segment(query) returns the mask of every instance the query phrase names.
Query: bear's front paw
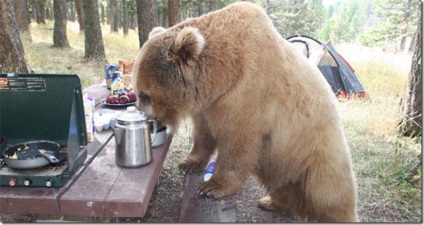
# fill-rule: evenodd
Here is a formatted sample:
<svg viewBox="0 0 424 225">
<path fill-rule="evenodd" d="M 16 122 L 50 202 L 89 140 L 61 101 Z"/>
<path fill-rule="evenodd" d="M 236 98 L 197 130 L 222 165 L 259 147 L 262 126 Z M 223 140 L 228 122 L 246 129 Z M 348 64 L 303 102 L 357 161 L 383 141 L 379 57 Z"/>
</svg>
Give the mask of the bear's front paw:
<svg viewBox="0 0 424 225">
<path fill-rule="evenodd" d="M 203 195 L 217 199 L 221 198 L 228 195 L 232 194 L 233 190 L 227 186 L 222 185 L 222 184 L 223 183 L 215 181 L 213 178 L 208 181 L 202 183 L 199 188 L 198 190 L 198 194 Z"/>
<path fill-rule="evenodd" d="M 206 165 L 205 164 L 203 161 L 198 161 L 187 159 L 186 159 L 179 164 L 179 168 L 181 171 L 188 172 L 200 172 L 204 171 Z"/>
</svg>

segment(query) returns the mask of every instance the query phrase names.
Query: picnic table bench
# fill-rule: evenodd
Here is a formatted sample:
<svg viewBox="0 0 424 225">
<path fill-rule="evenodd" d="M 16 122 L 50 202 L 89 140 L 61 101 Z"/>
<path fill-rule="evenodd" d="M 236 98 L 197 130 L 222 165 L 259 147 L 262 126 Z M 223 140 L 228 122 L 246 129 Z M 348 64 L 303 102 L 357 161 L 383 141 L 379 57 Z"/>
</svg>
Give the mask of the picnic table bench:
<svg viewBox="0 0 424 225">
<path fill-rule="evenodd" d="M 115 141 L 112 130 L 95 133 L 95 139 L 87 144 L 87 158 L 65 185 L 59 188 L 31 187 L 0 187 L 0 213 L 35 214 L 42 217 L 55 219 L 49 221 L 57 221 L 58 215 L 61 219 L 65 216 L 76 217 L 76 221 L 86 220 L 94 222 L 108 218 L 115 219 L 133 217 L 144 217 L 166 156 L 173 137 L 172 133 L 167 133 L 165 144 L 152 149 L 153 156 L 152 162 L 145 166 L 137 168 L 121 168 L 115 164 Z M 201 182 L 203 178 L 202 173 L 188 173 L 185 177 L 181 205 L 179 212 L 179 222 L 235 222 L 235 204 L 231 196 L 218 200 L 200 196 L 196 192 L 196 188 Z M 109 95 L 109 91 L 98 82 L 83 90 L 96 100 L 96 110 L 105 106 L 99 101 Z"/>
</svg>

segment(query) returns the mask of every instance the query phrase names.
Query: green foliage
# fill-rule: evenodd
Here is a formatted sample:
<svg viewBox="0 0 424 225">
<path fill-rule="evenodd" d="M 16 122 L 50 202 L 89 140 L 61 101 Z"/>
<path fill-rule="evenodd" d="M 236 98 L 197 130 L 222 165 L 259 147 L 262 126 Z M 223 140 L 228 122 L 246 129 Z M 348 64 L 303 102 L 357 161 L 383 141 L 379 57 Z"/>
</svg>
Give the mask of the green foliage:
<svg viewBox="0 0 424 225">
<path fill-rule="evenodd" d="M 321 0 L 270 0 L 268 6 L 266 6 L 267 11 L 277 29 L 283 37 L 288 37 L 292 35 L 299 34 L 303 34 L 313 36 L 315 36 L 317 32 L 321 27 L 325 16 L 325 12 L 324 7 Z"/>
<path fill-rule="evenodd" d="M 360 38 L 361 43 L 368 46 L 380 46 L 385 43 L 395 43 L 407 36 L 413 36 L 416 31 L 419 20 L 420 13 L 419 6 L 419 1 L 407 0 L 375 0 L 375 6 L 374 13 L 377 19 L 377 23 L 375 27 L 364 34 Z"/>
<path fill-rule="evenodd" d="M 240 1 L 238 0 L 180 0 L 182 18 L 183 20 L 187 18 L 200 16 L 201 15 L 213 11 L 220 9 L 232 3 Z"/>
<path fill-rule="evenodd" d="M 322 40 L 330 40 L 337 42 L 351 42 L 355 41 L 357 37 L 362 31 L 364 27 L 366 20 L 369 16 L 370 9 L 372 8 L 372 0 L 356 1 L 358 0 L 350 0 L 343 2 L 339 2 L 338 4 L 331 6 L 327 8 L 327 19 L 321 29 L 318 33 L 318 38 Z"/>
</svg>

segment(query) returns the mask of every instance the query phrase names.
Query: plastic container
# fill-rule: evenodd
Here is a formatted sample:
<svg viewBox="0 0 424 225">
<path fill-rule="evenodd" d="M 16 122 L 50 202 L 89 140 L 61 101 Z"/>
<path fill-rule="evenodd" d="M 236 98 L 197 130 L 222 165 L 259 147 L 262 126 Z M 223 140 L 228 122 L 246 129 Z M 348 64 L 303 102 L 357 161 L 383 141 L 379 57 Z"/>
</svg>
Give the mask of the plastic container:
<svg viewBox="0 0 424 225">
<path fill-rule="evenodd" d="M 101 132 L 101 131 L 110 129 L 115 127 L 116 122 L 116 118 L 120 111 L 118 111 L 107 109 L 98 109 L 94 111 L 94 121 L 95 127 L 97 132 Z"/>
<path fill-rule="evenodd" d="M 96 131 L 94 123 L 94 115 L 95 102 L 93 97 L 85 93 L 83 96 L 83 102 L 85 115 L 85 119 L 87 136 L 87 140 L 89 141 L 93 141 L 94 139 L 94 135 Z"/>
<path fill-rule="evenodd" d="M 206 168 L 204 175 L 204 181 L 208 181 L 213 175 L 214 171 L 215 171 L 216 163 L 217 152 L 215 152 L 211 157 L 211 158 Z"/>
</svg>

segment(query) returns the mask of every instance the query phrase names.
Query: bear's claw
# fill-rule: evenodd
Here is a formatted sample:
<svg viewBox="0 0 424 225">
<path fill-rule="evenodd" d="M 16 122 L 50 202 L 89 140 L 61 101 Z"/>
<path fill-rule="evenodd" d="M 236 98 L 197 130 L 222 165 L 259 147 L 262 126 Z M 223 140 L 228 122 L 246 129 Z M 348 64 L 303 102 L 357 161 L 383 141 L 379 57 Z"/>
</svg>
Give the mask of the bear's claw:
<svg viewBox="0 0 424 225">
<path fill-rule="evenodd" d="M 214 182 L 212 179 L 208 181 L 202 183 L 198 189 L 197 193 L 200 195 L 210 197 L 217 199 L 218 199 L 225 196 L 229 194 L 227 190 L 219 184 L 220 183 Z"/>
<path fill-rule="evenodd" d="M 191 173 L 194 172 L 202 172 L 204 167 L 202 163 L 203 162 L 192 161 L 194 160 L 187 160 L 187 159 L 185 160 L 179 164 L 179 170 L 182 171 Z"/>
</svg>

